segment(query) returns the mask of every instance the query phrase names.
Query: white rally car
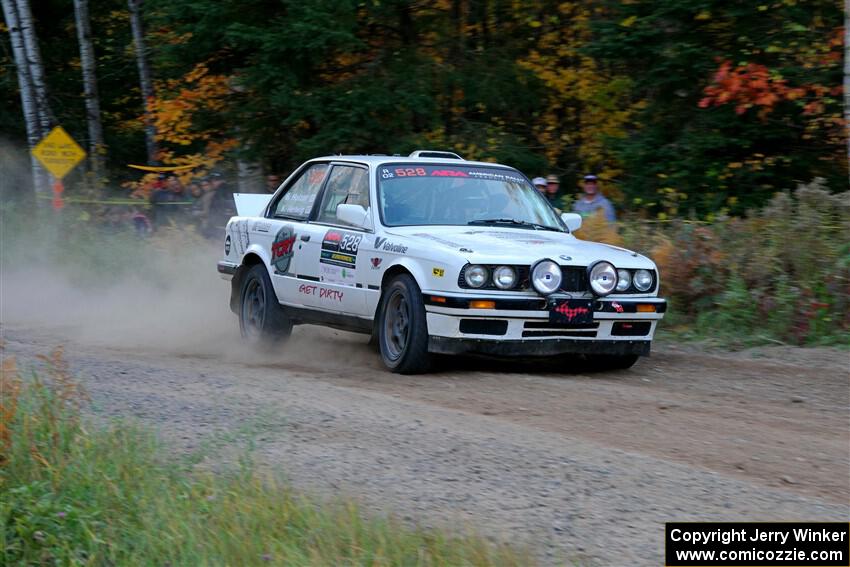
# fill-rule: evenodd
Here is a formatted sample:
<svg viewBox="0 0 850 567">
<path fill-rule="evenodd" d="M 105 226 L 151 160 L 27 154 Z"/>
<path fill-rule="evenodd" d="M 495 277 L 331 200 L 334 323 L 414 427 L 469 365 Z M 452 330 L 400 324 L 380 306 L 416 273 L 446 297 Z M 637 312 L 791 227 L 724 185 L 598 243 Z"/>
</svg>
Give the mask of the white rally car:
<svg viewBox="0 0 850 567">
<path fill-rule="evenodd" d="M 448 152 L 417 151 L 409 156 L 329 156 L 304 162 L 272 195 L 236 194 L 237 215 L 227 223 L 223 258 L 217 269 L 232 285 L 230 308 L 238 315 L 243 338 L 268 347 L 287 337 L 295 324 L 318 324 L 372 335 L 389 370 L 402 373 L 426 372 L 433 353 L 471 353 L 512 356 L 580 355 L 601 369 L 628 368 L 649 351 L 655 328 L 666 309 L 666 300 L 658 298 L 659 277 L 655 264 L 645 256 L 617 247 L 579 240 L 570 233 L 581 226 L 581 216 L 570 213 L 559 215 L 520 172 L 507 166 L 465 160 Z"/>
</svg>

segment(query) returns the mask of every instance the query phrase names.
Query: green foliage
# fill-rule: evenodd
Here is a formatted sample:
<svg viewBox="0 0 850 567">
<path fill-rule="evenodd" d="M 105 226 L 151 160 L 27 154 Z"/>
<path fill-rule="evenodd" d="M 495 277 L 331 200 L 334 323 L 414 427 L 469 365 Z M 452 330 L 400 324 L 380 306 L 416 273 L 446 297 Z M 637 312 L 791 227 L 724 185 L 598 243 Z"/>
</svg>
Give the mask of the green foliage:
<svg viewBox="0 0 850 567">
<path fill-rule="evenodd" d="M 15 392 L 16 410 L 8 420 L 10 435 L 0 451 L 0 563 L 7 565 L 291 565 L 530 565 L 531 559 L 475 537 L 406 528 L 393 520 L 368 519 L 351 503 L 341 501 L 319 502 L 305 498 L 244 462 L 241 468 L 212 475 L 173 462 L 148 431 L 122 422 L 104 426 L 90 423 L 81 416 L 74 396 L 67 396 L 68 380 L 60 375 L 49 381 L 21 381 L 10 376 L 16 371 L 7 361 L 4 365 L 4 411 L 12 402 L 9 392 Z"/>
<path fill-rule="evenodd" d="M 842 105 L 840 99 L 842 10 L 835 1 L 727 2 L 719 0 L 670 0 L 626 2 L 603 0 L 601 16 L 594 21 L 595 40 L 586 50 L 616 71 L 627 73 L 634 81 L 633 98 L 648 101 L 636 121 L 642 126 L 627 137 L 612 141 L 626 169 L 621 185 L 629 200 L 674 214 L 695 212 L 702 216 L 726 210 L 737 214 L 766 202 L 777 189 L 817 177 L 825 177 L 833 188 L 847 187 L 846 132 L 840 131 Z M 767 78 L 745 73 L 722 85 L 717 99 L 703 101 L 722 61 L 767 73 Z M 665 191 L 677 197 L 671 202 L 664 202 Z M 726 97 L 741 104 L 720 103 Z"/>
</svg>

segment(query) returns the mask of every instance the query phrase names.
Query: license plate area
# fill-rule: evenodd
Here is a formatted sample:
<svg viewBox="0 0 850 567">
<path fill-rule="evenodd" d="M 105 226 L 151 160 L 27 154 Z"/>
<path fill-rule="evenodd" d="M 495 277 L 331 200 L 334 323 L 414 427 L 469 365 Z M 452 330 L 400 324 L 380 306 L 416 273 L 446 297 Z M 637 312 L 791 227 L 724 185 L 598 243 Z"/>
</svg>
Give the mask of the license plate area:
<svg viewBox="0 0 850 567">
<path fill-rule="evenodd" d="M 593 301 L 589 299 L 557 299 L 550 305 L 549 312 L 549 320 L 551 324 L 569 327 L 585 327 L 593 324 Z"/>
</svg>

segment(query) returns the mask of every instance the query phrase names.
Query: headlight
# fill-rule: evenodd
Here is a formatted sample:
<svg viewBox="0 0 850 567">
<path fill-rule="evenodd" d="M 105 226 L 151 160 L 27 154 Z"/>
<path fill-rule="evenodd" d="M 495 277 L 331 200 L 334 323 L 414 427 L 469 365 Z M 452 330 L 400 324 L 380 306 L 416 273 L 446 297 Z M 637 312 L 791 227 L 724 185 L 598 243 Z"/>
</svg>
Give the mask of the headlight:
<svg viewBox="0 0 850 567">
<path fill-rule="evenodd" d="M 652 287 L 653 281 L 653 274 L 648 270 L 642 269 L 636 271 L 634 277 L 634 282 L 635 288 L 639 291 L 643 292 L 647 291 Z"/>
<path fill-rule="evenodd" d="M 629 271 L 621 269 L 622 270 L 617 270 L 618 278 L 616 289 L 619 292 L 625 292 L 630 287 L 631 283 L 631 275 Z"/>
<path fill-rule="evenodd" d="M 488 277 L 488 271 L 486 267 L 479 265 L 469 265 L 465 271 L 464 276 L 466 283 L 471 287 L 476 288 L 480 288 L 486 285 Z"/>
<path fill-rule="evenodd" d="M 548 295 L 560 289 L 562 278 L 560 266 L 552 260 L 542 260 L 535 265 L 532 271 L 532 284 L 537 292 L 543 295 Z"/>
<path fill-rule="evenodd" d="M 496 287 L 503 290 L 512 288 L 515 286 L 517 279 L 515 270 L 511 267 L 507 266 L 499 266 L 493 270 L 493 282 Z"/>
<path fill-rule="evenodd" d="M 593 265 L 589 273 L 589 282 L 592 290 L 596 295 L 601 296 L 607 295 L 612 292 L 617 284 L 618 280 L 617 272 L 613 265 L 608 262 L 600 261 Z"/>
</svg>

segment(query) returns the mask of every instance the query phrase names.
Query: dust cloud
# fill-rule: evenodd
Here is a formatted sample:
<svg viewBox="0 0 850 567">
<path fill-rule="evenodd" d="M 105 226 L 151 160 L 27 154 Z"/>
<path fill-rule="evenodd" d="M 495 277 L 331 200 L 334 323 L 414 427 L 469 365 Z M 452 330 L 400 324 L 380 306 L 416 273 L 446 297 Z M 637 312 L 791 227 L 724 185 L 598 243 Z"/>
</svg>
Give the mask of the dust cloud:
<svg viewBox="0 0 850 567">
<path fill-rule="evenodd" d="M 277 351 L 259 353 L 241 341 L 238 319 L 229 309 L 230 283 L 217 275 L 216 262 L 222 257 L 221 242 L 205 240 L 189 229 L 166 228 L 145 239 L 133 235 L 131 231 L 112 232 L 88 211 L 70 206 L 58 213 L 44 208 L 33 216 L 30 205 L 12 206 L 4 197 L 0 214 L 0 330 L 4 338 L 19 336 L 44 344 L 45 352 L 59 344 L 100 347 L 144 355 L 183 356 L 255 364 L 292 366 L 304 361 L 332 371 L 350 366 L 353 360 L 378 362 L 364 336 L 307 326 L 296 327 L 292 338 Z"/>
</svg>

